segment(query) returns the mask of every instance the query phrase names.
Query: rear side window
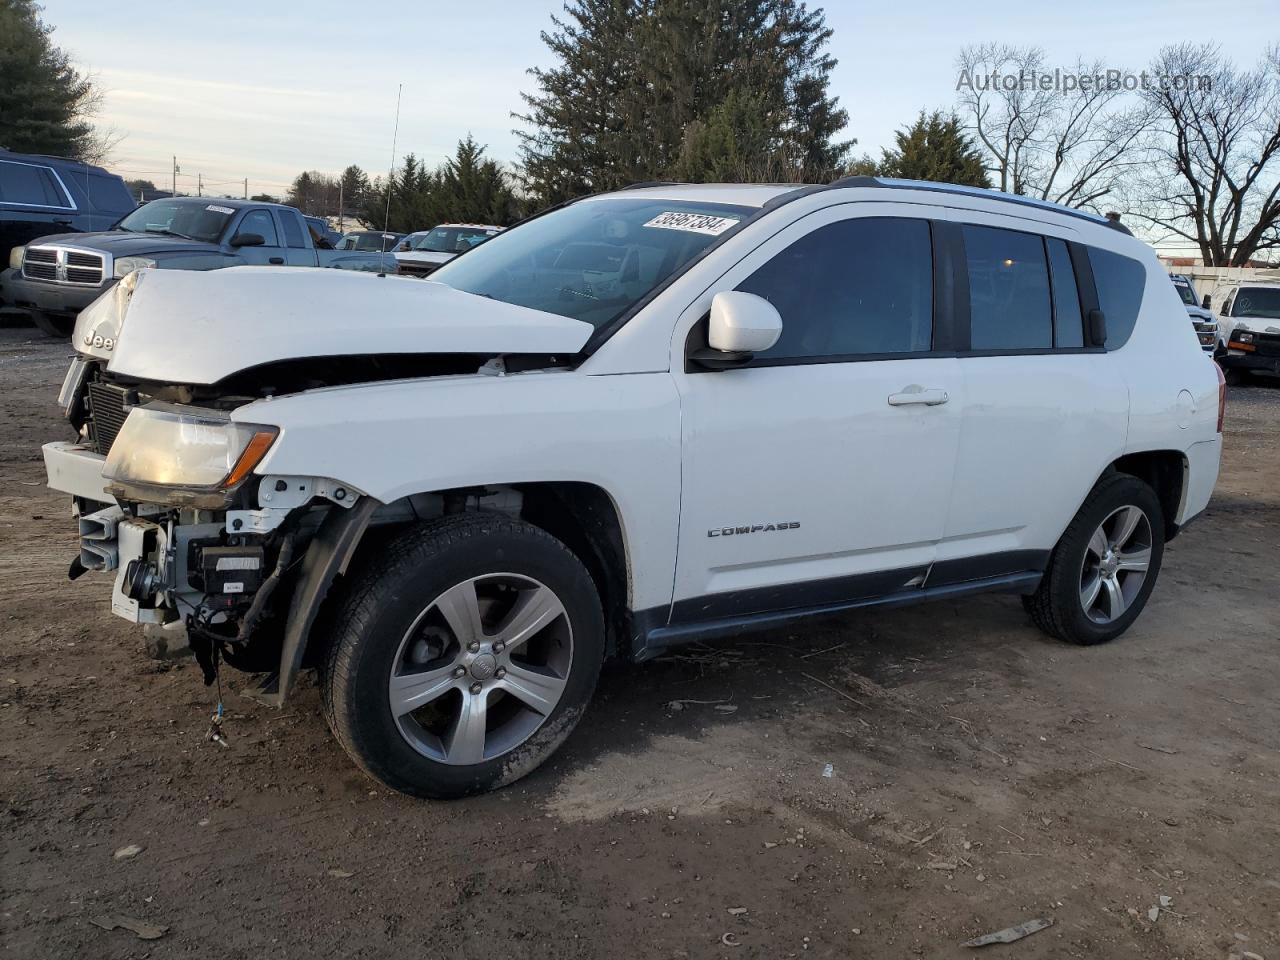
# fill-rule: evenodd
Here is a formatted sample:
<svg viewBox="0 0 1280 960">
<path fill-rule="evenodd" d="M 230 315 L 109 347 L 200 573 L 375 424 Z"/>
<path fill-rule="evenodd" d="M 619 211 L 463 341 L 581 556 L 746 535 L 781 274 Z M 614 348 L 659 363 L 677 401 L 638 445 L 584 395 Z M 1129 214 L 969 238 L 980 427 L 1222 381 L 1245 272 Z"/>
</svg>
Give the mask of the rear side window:
<svg viewBox="0 0 1280 960">
<path fill-rule="evenodd" d="M 1053 330 L 1049 278 L 1043 240 L 1038 235 L 982 226 L 966 225 L 962 227 L 968 270 L 971 324 L 971 350 L 1009 350 L 1053 347 Z"/>
<path fill-rule="evenodd" d="M 301 228 L 298 223 L 298 216 L 290 211 L 278 211 L 283 227 L 287 246 L 291 248 L 302 248 L 306 246 Z"/>
<path fill-rule="evenodd" d="M 51 169 L 43 166 L 9 161 L 0 161 L 0 202 L 36 206 L 53 207 L 67 209 L 72 205 L 58 184 Z"/>
<path fill-rule="evenodd" d="M 89 200 L 90 206 L 96 210 L 106 213 L 124 214 L 136 208 L 137 204 L 122 180 L 117 176 L 93 173 L 73 174 L 76 181 L 82 184 Z"/>
<path fill-rule="evenodd" d="M 782 315 L 783 331 L 777 345 L 757 355 L 762 360 L 845 357 L 930 351 L 932 340 L 932 256 L 929 225 L 926 221 L 894 218 L 858 218 L 825 225 L 796 241 L 753 273 L 737 288 L 768 299 Z"/>
<path fill-rule="evenodd" d="M 1107 332 L 1106 349 L 1116 349 L 1123 345 L 1131 335 L 1140 309 L 1146 277 L 1145 267 L 1138 260 L 1096 248 L 1087 248 L 1100 307 L 1105 317 Z"/>
<path fill-rule="evenodd" d="M 1083 320 L 1078 290 L 1073 265 L 1065 242 L 1055 238 L 1046 238 L 1045 243 L 1050 266 L 1053 293 L 1054 315 L 1054 346 L 1060 348 L 1077 348 L 1083 346 Z"/>
</svg>

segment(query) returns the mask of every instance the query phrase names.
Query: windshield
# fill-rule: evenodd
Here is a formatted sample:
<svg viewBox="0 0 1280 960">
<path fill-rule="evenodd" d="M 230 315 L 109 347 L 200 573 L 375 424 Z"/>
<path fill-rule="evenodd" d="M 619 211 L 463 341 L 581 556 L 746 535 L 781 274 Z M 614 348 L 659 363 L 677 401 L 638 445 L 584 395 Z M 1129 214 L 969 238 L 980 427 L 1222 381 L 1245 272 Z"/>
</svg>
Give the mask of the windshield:
<svg viewBox="0 0 1280 960">
<path fill-rule="evenodd" d="M 163 199 L 149 202 L 123 218 L 117 225 L 117 229 L 142 233 L 171 234 L 202 242 L 217 243 L 227 224 L 235 212 L 234 208 L 212 202 L 197 200 Z"/>
<path fill-rule="evenodd" d="M 409 249 L 417 251 L 459 253 L 482 242 L 494 232 L 481 229 L 467 228 L 446 228 L 440 227 L 432 230 L 411 240 Z"/>
<path fill-rule="evenodd" d="M 1280 319 L 1280 287 L 1268 288 L 1264 287 L 1250 288 L 1241 288 L 1237 296 L 1232 312 L 1232 317 L 1248 317 L 1268 319 Z"/>
<path fill-rule="evenodd" d="M 369 251 L 385 252 L 391 250 L 400 239 L 400 235 L 375 233 L 366 233 L 364 234 L 350 234 L 343 238 L 339 248 L 346 250 Z"/>
<path fill-rule="evenodd" d="M 1175 283 L 1174 285 L 1180 296 L 1183 303 L 1187 305 L 1198 306 L 1194 291 L 1189 285 L 1181 283 Z"/>
<path fill-rule="evenodd" d="M 742 206 L 681 201 L 613 197 L 580 201 L 497 235 L 465 257 L 455 259 L 431 275 L 431 279 L 474 294 L 591 323 L 598 328 L 611 323 L 722 234 L 748 218 L 755 209 Z"/>
</svg>

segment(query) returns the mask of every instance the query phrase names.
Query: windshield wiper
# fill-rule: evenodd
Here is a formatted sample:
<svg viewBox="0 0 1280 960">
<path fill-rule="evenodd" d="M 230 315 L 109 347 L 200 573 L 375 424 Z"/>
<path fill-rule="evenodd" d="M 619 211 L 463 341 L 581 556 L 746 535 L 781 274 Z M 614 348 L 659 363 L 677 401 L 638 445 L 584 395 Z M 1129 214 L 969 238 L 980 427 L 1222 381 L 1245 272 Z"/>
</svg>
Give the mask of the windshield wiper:
<svg viewBox="0 0 1280 960">
<path fill-rule="evenodd" d="M 198 239 L 166 228 L 154 228 L 148 227 L 145 232 L 155 234 L 170 235 L 196 242 L 200 242 Z"/>
</svg>

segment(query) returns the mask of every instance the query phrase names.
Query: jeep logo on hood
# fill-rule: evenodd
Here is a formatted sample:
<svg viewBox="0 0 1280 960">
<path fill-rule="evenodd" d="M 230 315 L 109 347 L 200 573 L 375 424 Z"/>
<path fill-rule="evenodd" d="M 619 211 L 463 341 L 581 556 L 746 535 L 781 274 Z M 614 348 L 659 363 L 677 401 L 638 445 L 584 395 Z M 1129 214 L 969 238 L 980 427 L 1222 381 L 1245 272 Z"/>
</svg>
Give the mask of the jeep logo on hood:
<svg viewBox="0 0 1280 960">
<path fill-rule="evenodd" d="M 86 348 L 95 348 L 110 351 L 113 349 L 115 342 L 113 338 L 105 338 L 100 334 L 95 334 L 90 332 L 86 332 L 81 340 Z"/>
</svg>

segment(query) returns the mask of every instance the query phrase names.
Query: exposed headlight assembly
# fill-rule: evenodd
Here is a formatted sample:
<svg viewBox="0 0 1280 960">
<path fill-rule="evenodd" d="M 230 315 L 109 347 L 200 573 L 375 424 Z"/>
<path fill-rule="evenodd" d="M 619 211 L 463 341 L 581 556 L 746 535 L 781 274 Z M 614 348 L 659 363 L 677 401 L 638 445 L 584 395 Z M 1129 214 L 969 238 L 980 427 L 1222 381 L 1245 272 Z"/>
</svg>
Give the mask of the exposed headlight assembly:
<svg viewBox="0 0 1280 960">
<path fill-rule="evenodd" d="M 122 278 L 139 269 L 157 266 L 157 261 L 151 258 L 136 256 L 129 256 L 116 259 L 114 263 L 114 277 Z"/>
<path fill-rule="evenodd" d="M 112 493 L 120 499 L 218 510 L 228 505 L 231 493 L 249 476 L 273 444 L 278 433 L 275 427 L 235 423 L 223 412 L 162 403 L 153 403 L 132 409 L 113 443 L 102 471 Z"/>
</svg>

